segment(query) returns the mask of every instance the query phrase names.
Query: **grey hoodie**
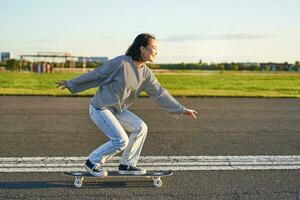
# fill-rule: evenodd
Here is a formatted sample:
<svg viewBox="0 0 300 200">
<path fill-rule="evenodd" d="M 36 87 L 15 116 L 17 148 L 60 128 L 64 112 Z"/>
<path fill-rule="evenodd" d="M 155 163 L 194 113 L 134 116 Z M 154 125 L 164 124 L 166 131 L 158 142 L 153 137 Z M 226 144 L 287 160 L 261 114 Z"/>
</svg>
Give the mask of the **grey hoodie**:
<svg viewBox="0 0 300 200">
<path fill-rule="evenodd" d="M 107 61 L 101 66 L 92 71 L 79 76 L 73 79 L 66 81 L 66 85 L 72 94 L 76 93 L 95 87 L 99 87 L 96 93 L 91 100 L 91 104 L 96 108 L 100 109 L 112 107 L 119 112 L 129 107 L 142 91 L 144 91 L 155 100 L 158 105 L 171 113 L 181 114 L 185 108 L 172 97 L 166 89 L 162 88 L 152 71 L 144 64 L 142 68 L 137 68 L 130 56 L 122 55 Z"/>
</svg>

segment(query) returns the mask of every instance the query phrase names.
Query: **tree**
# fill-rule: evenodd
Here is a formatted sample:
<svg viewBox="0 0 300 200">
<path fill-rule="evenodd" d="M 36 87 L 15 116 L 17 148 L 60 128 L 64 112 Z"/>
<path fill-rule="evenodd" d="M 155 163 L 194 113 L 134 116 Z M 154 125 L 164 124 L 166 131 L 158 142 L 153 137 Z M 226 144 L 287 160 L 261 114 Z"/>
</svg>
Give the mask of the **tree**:
<svg viewBox="0 0 300 200">
<path fill-rule="evenodd" d="M 95 62 L 87 62 L 87 68 L 97 68 L 99 65 L 99 63 Z"/>
<path fill-rule="evenodd" d="M 251 71 L 258 71 L 259 69 L 259 65 L 257 64 L 251 64 L 249 68 Z"/>
<path fill-rule="evenodd" d="M 300 71 L 300 62 L 298 61 L 296 61 L 295 64 L 295 71 Z"/>
<path fill-rule="evenodd" d="M 218 70 L 219 70 L 223 71 L 225 68 L 224 64 L 218 64 L 217 67 L 218 65 Z"/>
<path fill-rule="evenodd" d="M 225 63 L 225 69 L 228 70 L 238 70 L 238 64 L 234 63 Z"/>
<path fill-rule="evenodd" d="M 19 61 L 18 61 L 15 59 L 8 59 L 10 60 L 6 60 L 5 68 L 9 70 L 17 70 L 19 67 Z"/>
</svg>

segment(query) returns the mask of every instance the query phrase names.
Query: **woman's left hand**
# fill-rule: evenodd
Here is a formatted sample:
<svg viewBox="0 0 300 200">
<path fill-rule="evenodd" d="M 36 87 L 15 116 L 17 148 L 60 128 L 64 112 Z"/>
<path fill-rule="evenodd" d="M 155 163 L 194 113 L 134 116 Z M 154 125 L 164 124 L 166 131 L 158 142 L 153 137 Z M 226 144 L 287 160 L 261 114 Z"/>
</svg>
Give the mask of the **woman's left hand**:
<svg viewBox="0 0 300 200">
<path fill-rule="evenodd" d="M 186 109 L 183 111 L 183 115 L 184 114 L 188 116 L 192 116 L 191 117 L 197 118 L 196 115 L 197 113 L 198 115 L 198 112 L 194 110 L 190 109 Z"/>
<path fill-rule="evenodd" d="M 66 87 L 67 89 L 66 82 L 65 80 L 61 80 L 54 83 L 57 84 L 57 88 L 61 88 L 59 89 L 64 90 Z"/>
</svg>

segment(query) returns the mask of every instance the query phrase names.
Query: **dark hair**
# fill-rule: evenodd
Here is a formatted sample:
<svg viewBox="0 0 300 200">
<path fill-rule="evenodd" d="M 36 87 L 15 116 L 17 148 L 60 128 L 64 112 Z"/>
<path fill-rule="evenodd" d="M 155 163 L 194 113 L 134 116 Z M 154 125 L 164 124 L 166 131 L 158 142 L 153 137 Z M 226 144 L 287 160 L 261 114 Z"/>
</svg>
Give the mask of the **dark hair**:
<svg viewBox="0 0 300 200">
<path fill-rule="evenodd" d="M 137 36 L 134 41 L 131 45 L 127 50 L 125 55 L 130 56 L 131 56 L 133 60 L 140 61 L 142 61 L 140 48 L 141 46 L 146 47 L 148 45 L 149 41 L 149 39 L 155 39 L 155 36 L 151 34 L 147 33 L 142 33 Z"/>
</svg>

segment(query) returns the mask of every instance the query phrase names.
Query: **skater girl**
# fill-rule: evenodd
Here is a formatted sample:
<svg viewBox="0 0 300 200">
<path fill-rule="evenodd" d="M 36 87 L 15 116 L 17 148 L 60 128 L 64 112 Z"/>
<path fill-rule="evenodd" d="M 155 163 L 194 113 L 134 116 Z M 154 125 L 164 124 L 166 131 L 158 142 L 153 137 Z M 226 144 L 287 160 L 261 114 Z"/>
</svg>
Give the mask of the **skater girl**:
<svg viewBox="0 0 300 200">
<path fill-rule="evenodd" d="M 196 118 L 197 111 L 186 108 L 170 95 L 168 91 L 162 87 L 151 70 L 146 64 L 146 62 L 153 62 L 157 54 L 157 45 L 155 36 L 151 34 L 143 33 L 137 36 L 125 54 L 109 60 L 99 67 L 94 70 L 69 80 L 61 80 L 56 83 L 58 88 L 64 89 L 66 88 L 73 94 L 95 87 L 99 88 L 91 100 L 89 110 L 90 117 L 96 125 L 110 140 L 90 153 L 84 165 L 86 170 L 93 176 L 107 176 L 107 171 L 101 167 L 105 162 L 119 152 L 123 151 L 118 170 L 120 174 L 138 175 L 145 174 L 147 170 L 136 167 L 147 133 L 147 124 L 135 114 L 128 110 L 129 107 L 142 91 L 146 92 L 157 104 L 169 113 L 178 114 L 182 114 Z"/>
</svg>

